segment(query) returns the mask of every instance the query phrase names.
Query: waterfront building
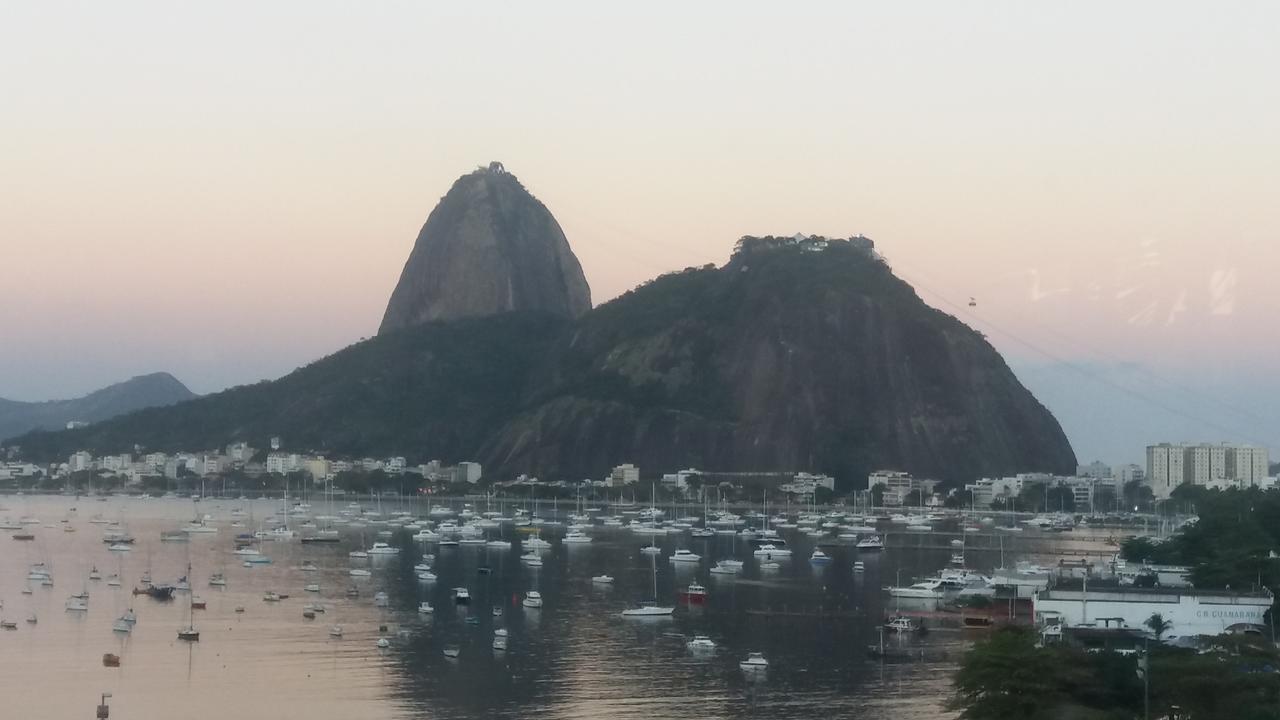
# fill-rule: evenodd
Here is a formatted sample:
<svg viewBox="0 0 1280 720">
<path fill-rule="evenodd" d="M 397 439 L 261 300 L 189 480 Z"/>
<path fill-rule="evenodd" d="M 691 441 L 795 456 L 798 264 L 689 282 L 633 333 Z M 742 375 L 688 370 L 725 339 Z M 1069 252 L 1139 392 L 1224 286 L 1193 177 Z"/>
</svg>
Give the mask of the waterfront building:
<svg viewBox="0 0 1280 720">
<path fill-rule="evenodd" d="M 310 474 L 314 482 L 320 483 L 328 479 L 330 471 L 330 463 L 322 456 L 306 458 L 303 463 L 303 469 Z"/>
<path fill-rule="evenodd" d="M 1187 483 L 1203 486 L 1246 488 L 1265 484 L 1269 467 L 1269 450 L 1263 447 L 1225 443 L 1219 444 L 1163 443 L 1146 447 L 1147 459 L 1146 479 L 1156 499 L 1167 499 L 1177 487 Z"/>
<path fill-rule="evenodd" d="M 87 470 L 91 468 L 93 460 L 92 455 L 86 451 L 80 451 L 71 455 L 67 465 L 70 472 L 77 472 Z"/>
<path fill-rule="evenodd" d="M 906 472 L 887 470 L 877 470 L 868 476 L 868 489 L 873 489 L 877 484 L 885 487 L 882 500 L 882 505 L 890 507 L 901 506 L 906 497 L 914 487 L 915 481 L 911 474 Z"/>
<path fill-rule="evenodd" d="M 831 476 L 798 472 L 792 480 L 779 486 L 779 490 L 797 496 L 805 497 L 814 495 L 819 487 L 833 492 L 835 488 L 835 480 Z"/>
<path fill-rule="evenodd" d="M 704 474 L 696 469 L 690 468 L 673 473 L 663 474 L 661 481 L 665 487 L 673 488 L 683 492 L 687 490 L 689 485 L 688 480 L 693 477 L 700 477 Z"/>
<path fill-rule="evenodd" d="M 453 482 L 458 483 L 477 484 L 482 477 L 482 467 L 480 463 L 466 461 L 457 463 L 454 469 L 454 473 Z"/>
<path fill-rule="evenodd" d="M 611 486 L 616 487 L 637 483 L 640 478 L 640 471 L 638 467 L 632 464 L 629 463 L 616 466 L 611 471 L 609 480 Z"/>
<path fill-rule="evenodd" d="M 1065 628 L 1106 628 L 1148 631 L 1145 624 L 1152 615 L 1158 614 L 1171 624 L 1162 639 L 1170 641 L 1202 635 L 1211 636 L 1233 632 L 1256 631 L 1264 625 L 1264 613 L 1272 606 L 1273 596 L 1268 590 L 1255 593 L 1175 587 L 1140 588 L 1121 585 L 1115 582 L 1082 580 L 1061 582 L 1035 594 L 1034 609 L 1037 622 L 1041 624 L 1059 622 Z"/>
</svg>

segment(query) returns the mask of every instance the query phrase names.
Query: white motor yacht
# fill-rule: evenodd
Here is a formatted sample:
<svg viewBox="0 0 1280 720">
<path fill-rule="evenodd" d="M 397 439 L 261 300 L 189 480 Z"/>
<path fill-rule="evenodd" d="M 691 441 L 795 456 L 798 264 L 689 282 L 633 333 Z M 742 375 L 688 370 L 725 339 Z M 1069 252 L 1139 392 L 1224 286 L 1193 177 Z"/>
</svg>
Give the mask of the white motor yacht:
<svg viewBox="0 0 1280 720">
<path fill-rule="evenodd" d="M 868 535 L 857 542 L 855 546 L 858 550 L 869 551 L 881 550 L 885 547 L 883 541 L 879 535 Z"/>
<path fill-rule="evenodd" d="M 724 565 L 722 560 L 722 562 L 711 568 L 709 572 L 714 575 L 736 575 L 742 573 L 742 568 L 733 566 Z"/>
<path fill-rule="evenodd" d="M 418 613 L 423 614 L 430 614 L 434 613 L 434 609 L 429 602 L 425 601 L 421 601 L 418 608 Z"/>
<path fill-rule="evenodd" d="M 367 551 L 368 555 L 394 555 L 400 552 L 399 548 L 395 548 L 384 542 L 375 542 L 369 550 Z"/>
<path fill-rule="evenodd" d="M 608 574 L 604 575 L 594 576 L 591 581 L 595 584 L 611 584 L 614 582 L 614 578 Z"/>
<path fill-rule="evenodd" d="M 749 674 L 756 673 L 762 673 L 767 671 L 769 663 L 762 653 L 756 652 L 749 653 L 747 660 L 739 661 L 739 666 L 742 671 Z"/>
<path fill-rule="evenodd" d="M 757 557 L 762 557 L 771 559 L 782 558 L 790 558 L 792 553 L 790 549 L 786 548 L 778 547 L 772 544 L 764 544 L 757 548 L 753 554 Z"/>
<path fill-rule="evenodd" d="M 694 553 L 686 549 L 681 548 L 676 550 L 673 555 L 669 558 L 669 562 L 678 563 L 695 563 L 700 562 L 701 556 Z"/>
<path fill-rule="evenodd" d="M 561 542 L 568 544 L 583 544 L 592 542 L 592 538 L 584 533 L 579 531 L 571 531 L 565 535 Z"/>
<path fill-rule="evenodd" d="M 914 632 L 920 629 L 919 625 L 916 621 L 909 617 L 903 616 L 899 616 L 890 619 L 884 626 L 886 630 L 891 632 L 904 633 Z"/>
<path fill-rule="evenodd" d="M 915 583 L 905 587 L 888 587 L 887 591 L 891 597 L 923 599 L 939 599 L 943 597 L 943 583 L 938 578 Z"/>
<path fill-rule="evenodd" d="M 529 590 L 521 602 L 524 607 L 537 609 L 543 607 L 543 601 L 542 597 L 538 591 Z"/>
<path fill-rule="evenodd" d="M 716 644 L 708 636 L 696 635 L 685 644 L 689 651 L 695 653 L 702 653 L 713 652 L 716 648 Z"/>
</svg>

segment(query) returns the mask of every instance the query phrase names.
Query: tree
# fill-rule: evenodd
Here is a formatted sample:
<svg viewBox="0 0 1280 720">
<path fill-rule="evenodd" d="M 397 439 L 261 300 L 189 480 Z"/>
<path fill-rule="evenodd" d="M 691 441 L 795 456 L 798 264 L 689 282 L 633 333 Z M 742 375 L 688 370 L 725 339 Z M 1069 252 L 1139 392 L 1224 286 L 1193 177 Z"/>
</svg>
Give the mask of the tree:
<svg viewBox="0 0 1280 720">
<path fill-rule="evenodd" d="M 1172 623 L 1164 618 L 1162 614 L 1158 613 L 1153 613 L 1143 624 L 1150 629 L 1154 634 L 1157 641 L 1161 640 L 1163 634 L 1169 630 L 1172 625 Z"/>
<path fill-rule="evenodd" d="M 948 508 L 968 508 L 972 506 L 973 502 L 972 491 L 965 489 L 955 490 L 948 494 L 944 499 L 944 506 Z"/>
<path fill-rule="evenodd" d="M 1016 499 L 1016 507 L 1025 512 L 1029 512 L 1038 513 L 1043 511 L 1045 506 L 1045 493 L 1044 486 L 1040 483 L 1024 483 Z"/>
<path fill-rule="evenodd" d="M 923 494 L 921 490 L 917 489 L 913 489 L 904 496 L 902 503 L 904 506 L 911 507 L 921 506 L 923 503 Z"/>
<path fill-rule="evenodd" d="M 1107 653 L 1094 656 L 1076 649 L 1064 647 L 1036 647 L 1037 633 L 1027 628 L 1005 627 L 976 644 L 964 657 L 955 678 L 957 694 L 951 706 L 961 711 L 960 720 L 1019 720 L 1056 717 L 1091 718 L 1131 718 L 1133 711 L 1140 709 L 1140 689 L 1137 684 L 1132 660 Z"/>
<path fill-rule="evenodd" d="M 1110 512 L 1116 509 L 1118 500 L 1118 496 L 1114 489 L 1107 487 L 1098 487 L 1093 494 L 1092 507 L 1093 512 Z"/>
<path fill-rule="evenodd" d="M 870 490 L 872 498 L 872 505 L 875 507 L 882 507 L 884 494 L 888 487 L 883 483 L 876 483 Z"/>
<path fill-rule="evenodd" d="M 1150 487 L 1143 480 L 1131 480 L 1123 485 L 1122 496 L 1126 511 L 1139 510 L 1149 508 L 1154 500 L 1154 496 Z"/>
</svg>

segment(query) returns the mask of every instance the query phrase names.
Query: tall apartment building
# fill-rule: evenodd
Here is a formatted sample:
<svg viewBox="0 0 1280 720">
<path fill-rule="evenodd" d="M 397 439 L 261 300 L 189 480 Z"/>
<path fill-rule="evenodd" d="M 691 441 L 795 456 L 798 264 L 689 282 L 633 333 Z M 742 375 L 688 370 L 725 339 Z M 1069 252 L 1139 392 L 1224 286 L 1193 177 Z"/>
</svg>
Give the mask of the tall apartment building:
<svg viewBox="0 0 1280 720">
<path fill-rule="evenodd" d="M 1161 443 L 1147 447 L 1147 465 L 1146 478 L 1156 499 L 1168 498 L 1176 487 L 1185 483 L 1200 485 L 1232 485 L 1238 487 L 1249 487 L 1262 484 L 1266 479 L 1269 466 L 1269 453 L 1267 448 L 1226 443 L 1218 444 Z"/>
</svg>

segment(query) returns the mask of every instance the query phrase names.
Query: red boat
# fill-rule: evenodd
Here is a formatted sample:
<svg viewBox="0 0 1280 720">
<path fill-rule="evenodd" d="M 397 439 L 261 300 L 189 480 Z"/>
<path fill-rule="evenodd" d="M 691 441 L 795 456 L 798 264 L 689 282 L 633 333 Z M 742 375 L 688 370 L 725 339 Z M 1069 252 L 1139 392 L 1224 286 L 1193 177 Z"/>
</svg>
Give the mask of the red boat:
<svg viewBox="0 0 1280 720">
<path fill-rule="evenodd" d="M 691 583 L 680 595 L 681 601 L 690 604 L 701 604 L 705 602 L 707 595 L 707 591 L 705 587 L 696 583 Z"/>
</svg>

